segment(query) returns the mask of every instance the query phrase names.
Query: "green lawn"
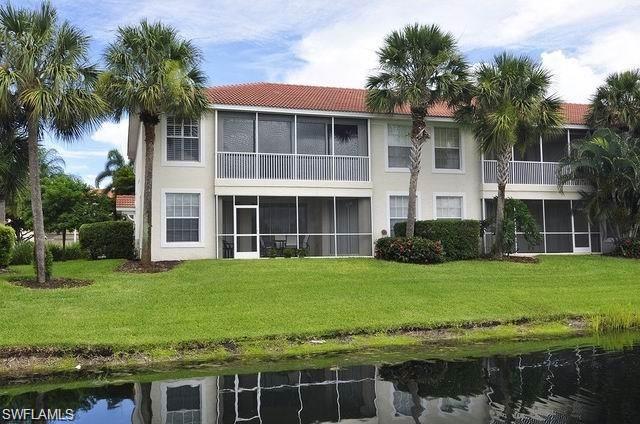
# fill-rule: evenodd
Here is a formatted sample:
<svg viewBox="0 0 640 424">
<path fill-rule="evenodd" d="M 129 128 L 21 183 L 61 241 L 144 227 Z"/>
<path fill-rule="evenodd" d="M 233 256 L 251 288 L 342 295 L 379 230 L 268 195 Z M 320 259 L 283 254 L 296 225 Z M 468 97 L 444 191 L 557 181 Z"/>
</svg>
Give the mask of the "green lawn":
<svg viewBox="0 0 640 424">
<path fill-rule="evenodd" d="M 91 287 L 57 290 L 34 290 L 10 285 L 5 274 L 0 274 L 0 346 L 69 346 L 79 344 L 105 344 L 124 347 L 170 344 L 183 341 L 213 341 L 274 336 L 314 335 L 362 330 L 380 330 L 404 327 L 430 327 L 472 322 L 513 320 L 521 317 L 548 319 L 562 315 L 584 315 L 630 305 L 640 309 L 640 261 L 594 256 L 552 256 L 543 258 L 539 264 L 476 261 L 456 262 L 432 266 L 400 264 L 367 259 L 304 259 L 240 261 L 190 261 L 164 274 L 137 275 L 112 272 L 120 261 L 76 261 L 55 264 L 55 275 L 95 280 Z M 30 266 L 13 268 L 17 275 L 31 274 Z"/>
</svg>

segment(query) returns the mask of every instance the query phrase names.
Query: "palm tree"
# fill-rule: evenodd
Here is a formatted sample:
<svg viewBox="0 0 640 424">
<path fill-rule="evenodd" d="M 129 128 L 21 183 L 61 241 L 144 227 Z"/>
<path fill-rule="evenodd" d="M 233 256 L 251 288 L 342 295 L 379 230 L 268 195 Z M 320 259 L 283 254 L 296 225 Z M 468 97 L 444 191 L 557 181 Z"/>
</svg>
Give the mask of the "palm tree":
<svg viewBox="0 0 640 424">
<path fill-rule="evenodd" d="M 49 177 L 64 174 L 66 164 L 65 160 L 61 157 L 56 149 L 43 147 L 41 146 L 39 149 L 40 171 L 41 177 Z"/>
<path fill-rule="evenodd" d="M 31 193 L 37 282 L 45 283 L 45 239 L 40 186 L 39 142 L 44 131 L 48 130 L 60 139 L 70 141 L 77 138 L 87 131 L 96 127 L 106 105 L 94 91 L 97 75 L 95 67 L 88 62 L 89 37 L 67 22 L 59 22 L 55 9 L 44 2 L 38 10 L 16 9 L 10 4 L 0 7 L 0 102 L 0 112 L 5 113 L 16 105 L 25 116 L 27 141 L 29 182 Z"/>
<path fill-rule="evenodd" d="M 11 121 L 5 120 L 4 125 L 0 130 L 0 223 L 6 222 L 6 214 L 7 206 L 15 205 L 18 197 L 23 196 L 28 188 L 28 148 L 26 136 L 14 127 L 9 127 Z M 64 173 L 65 162 L 55 149 L 39 147 L 40 176 L 47 177 Z"/>
<path fill-rule="evenodd" d="M 473 76 L 473 84 L 467 104 L 455 113 L 459 122 L 470 125 L 483 153 L 494 152 L 497 157 L 497 179 L 498 191 L 493 252 L 495 257 L 501 258 L 503 254 L 505 192 L 510 173 L 509 164 L 512 159 L 512 148 L 523 148 L 530 143 L 539 141 L 539 137 L 559 131 L 563 123 L 562 104 L 557 97 L 547 94 L 551 83 L 551 75 L 539 64 L 524 56 L 517 57 L 507 53 L 503 53 L 494 57 L 493 62 L 480 64 L 476 69 Z"/>
<path fill-rule="evenodd" d="M 610 74 L 604 84 L 598 88 L 591 100 L 588 116 L 588 122 L 592 128 L 611 128 L 621 132 L 630 132 L 636 137 L 640 136 L 640 69 Z"/>
<path fill-rule="evenodd" d="M 100 184 L 107 178 L 111 178 L 111 182 L 104 188 L 104 192 L 106 193 L 110 192 L 113 187 L 113 178 L 115 173 L 120 169 L 127 166 L 124 158 L 120 152 L 116 149 L 113 149 L 108 152 L 104 170 L 99 173 L 96 177 L 95 182 L 96 188 L 99 188 Z"/>
<path fill-rule="evenodd" d="M 385 38 L 383 47 L 378 51 L 379 71 L 374 75 L 368 76 L 366 102 L 369 109 L 374 112 L 391 113 L 403 107 L 408 107 L 412 119 L 410 161 L 410 174 L 406 236 L 411 238 L 414 234 L 416 215 L 416 199 L 417 185 L 420 168 L 422 146 L 430 137 L 426 123 L 429 108 L 435 104 L 444 101 L 453 106 L 461 99 L 467 85 L 467 64 L 458 49 L 456 41 L 450 33 L 445 33 L 436 25 L 428 26 L 416 24 L 404 27 L 401 31 L 394 31 Z"/>
<path fill-rule="evenodd" d="M 0 123 L 0 224 L 6 223 L 6 212 L 7 204 L 13 202 L 17 195 L 23 191 L 27 185 L 27 169 L 28 157 L 27 140 L 19 122 L 15 118 L 15 116 L 3 116 Z"/>
<path fill-rule="evenodd" d="M 561 162 L 563 172 L 559 177 L 559 189 L 570 181 L 579 180 L 592 188 L 581 193 L 588 216 L 598 222 L 607 222 L 613 231 L 614 237 L 618 239 L 626 237 L 635 238 L 640 232 L 640 139 L 632 137 L 625 133 L 620 134 L 610 129 L 600 129 L 584 141 L 572 145 L 571 154 Z"/>
<path fill-rule="evenodd" d="M 152 184 L 154 151 L 156 127 L 162 114 L 172 114 L 184 117 L 198 117 L 206 108 L 208 102 L 204 91 L 205 77 L 199 67 L 201 55 L 198 49 L 189 41 L 181 39 L 174 28 L 158 23 L 149 23 L 144 20 L 138 25 L 120 27 L 117 32 L 116 40 L 108 46 L 104 56 L 107 67 L 100 84 L 105 97 L 110 101 L 118 120 L 125 111 L 130 115 L 138 115 L 144 127 L 145 159 L 143 198 L 143 227 L 141 261 L 145 266 L 151 263 Z"/>
</svg>

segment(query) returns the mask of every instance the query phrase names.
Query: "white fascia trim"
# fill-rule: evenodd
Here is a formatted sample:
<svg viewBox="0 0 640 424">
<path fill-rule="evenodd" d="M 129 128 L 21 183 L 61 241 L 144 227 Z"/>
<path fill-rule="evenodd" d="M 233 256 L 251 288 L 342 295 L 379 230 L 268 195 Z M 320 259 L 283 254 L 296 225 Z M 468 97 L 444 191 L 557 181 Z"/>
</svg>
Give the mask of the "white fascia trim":
<svg viewBox="0 0 640 424">
<path fill-rule="evenodd" d="M 252 112 L 273 113 L 315 116 L 352 117 L 350 118 L 372 118 L 392 120 L 402 120 L 406 121 L 411 119 L 410 115 L 396 114 L 388 114 L 361 112 L 335 111 L 303 109 L 294 109 L 256 106 L 217 104 L 211 104 L 209 107 L 216 110 L 225 111 L 248 112 Z M 428 117 L 427 120 L 437 122 L 455 122 L 454 118 Z"/>
<path fill-rule="evenodd" d="M 457 219 L 459 218 L 447 217 L 437 218 L 437 197 L 462 197 L 462 215 L 460 219 L 466 219 L 466 209 L 467 211 L 466 202 L 466 197 L 464 192 L 434 192 L 432 201 L 433 205 L 433 220 L 442 219 Z"/>
<path fill-rule="evenodd" d="M 364 112 L 332 111 L 327 110 L 305 109 L 295 109 L 271 107 L 244 105 L 216 104 L 215 103 L 208 106 L 211 109 L 223 111 L 236 111 L 253 112 L 274 113 L 319 116 L 324 116 L 372 118 L 392 120 L 412 120 L 409 114 L 391 114 Z M 443 117 L 427 116 L 427 122 L 445 122 L 456 123 L 456 119 L 449 117 Z M 587 125 L 573 124 L 566 124 L 561 128 L 572 129 L 589 129 Z"/>
<path fill-rule="evenodd" d="M 206 113 L 203 113 L 200 118 L 199 127 L 199 149 L 200 161 L 171 161 L 167 160 L 167 151 L 168 145 L 167 141 L 166 120 L 166 114 L 163 114 L 160 121 L 161 146 L 162 153 L 161 166 L 166 167 L 199 167 L 201 168 L 206 166 L 205 157 L 206 159 L 205 138 L 205 120 Z"/>
<path fill-rule="evenodd" d="M 432 140 L 431 138 L 432 168 L 432 173 L 441 174 L 466 174 L 465 166 L 465 162 L 464 145 L 462 134 L 462 128 L 459 126 L 448 127 L 454 128 L 458 128 L 460 139 L 459 147 L 460 159 L 460 169 L 444 169 L 436 168 L 436 156 L 435 152 L 436 148 L 435 143 L 435 125 L 431 128 Z"/>
<path fill-rule="evenodd" d="M 161 247 L 166 248 L 201 248 L 205 246 L 204 241 L 203 242 L 205 232 L 204 209 L 204 190 L 200 189 L 172 188 L 163 188 L 161 191 Z M 199 242 L 166 242 L 166 195 L 169 193 L 184 194 L 200 194 L 199 226 Z"/>
<path fill-rule="evenodd" d="M 388 232 L 387 236 L 391 234 L 391 226 L 390 219 L 391 221 L 390 210 L 390 196 L 408 196 L 410 192 L 406 191 L 388 191 L 385 193 L 386 201 L 386 226 L 388 226 Z M 422 215 L 421 198 L 421 194 L 418 190 L 416 193 L 416 220 L 422 220 Z"/>
</svg>

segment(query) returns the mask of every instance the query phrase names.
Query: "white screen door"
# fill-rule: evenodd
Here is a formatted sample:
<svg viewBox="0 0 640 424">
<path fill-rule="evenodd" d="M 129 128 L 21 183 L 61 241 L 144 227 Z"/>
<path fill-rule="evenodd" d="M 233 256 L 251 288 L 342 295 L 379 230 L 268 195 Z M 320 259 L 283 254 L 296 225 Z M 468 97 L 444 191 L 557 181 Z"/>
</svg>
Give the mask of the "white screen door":
<svg viewBox="0 0 640 424">
<path fill-rule="evenodd" d="M 235 241 L 234 245 L 235 251 L 234 257 L 240 259 L 255 258 L 259 258 L 257 225 L 258 221 L 258 205 L 235 205 Z"/>
</svg>

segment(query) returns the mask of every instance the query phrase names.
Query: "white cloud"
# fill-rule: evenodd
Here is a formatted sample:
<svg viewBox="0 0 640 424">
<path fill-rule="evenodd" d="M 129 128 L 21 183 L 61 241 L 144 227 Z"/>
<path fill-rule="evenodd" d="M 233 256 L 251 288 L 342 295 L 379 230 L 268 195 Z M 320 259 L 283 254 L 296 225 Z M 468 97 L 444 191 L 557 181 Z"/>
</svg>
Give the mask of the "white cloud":
<svg viewBox="0 0 640 424">
<path fill-rule="evenodd" d="M 608 74 L 634 68 L 640 67 L 640 52 L 635 46 L 640 38 L 640 19 L 638 25 L 628 26 L 601 31 L 594 35 L 588 42 L 576 49 L 574 53 L 558 50 L 541 53 L 542 64 L 554 74 L 554 88 L 566 101 L 581 102 L 587 102 L 598 86 L 603 83 Z"/>
<path fill-rule="evenodd" d="M 103 0 L 98 8 L 106 10 L 103 14 L 90 9 L 86 12 L 80 12 L 85 27 L 91 28 L 95 37 L 103 41 L 111 41 L 117 26 L 138 23 L 142 18 L 151 21 L 161 20 L 178 28 L 183 36 L 194 39 L 200 43 L 215 44 L 251 40 L 264 40 L 283 32 L 302 32 L 317 25 L 330 17 L 339 13 L 341 8 L 330 2 L 321 0 L 292 1 L 284 0 L 259 1 L 243 0 L 182 0 L 178 3 L 172 0 L 140 0 L 133 3 L 120 0 Z M 352 6 L 363 6 L 365 1 L 352 1 L 348 4 Z M 77 9 L 78 5 L 70 2 L 68 7 Z M 108 19 L 105 25 L 105 15 Z"/>
<path fill-rule="evenodd" d="M 128 119 L 124 119 L 117 123 L 111 122 L 105 122 L 91 135 L 91 139 L 99 143 L 106 144 L 119 149 L 122 152 L 126 152 L 126 148 L 128 131 Z"/>
<path fill-rule="evenodd" d="M 376 50 L 382 43 L 384 36 L 392 30 L 411 22 L 434 23 L 458 36 L 461 47 L 466 52 L 482 49 L 488 51 L 505 48 L 534 51 L 542 49 L 541 61 L 556 75 L 554 87 L 563 98 L 570 101 L 586 101 L 594 88 L 608 72 L 617 71 L 640 64 L 640 49 L 635 48 L 640 37 L 639 4 L 630 0 L 615 0 L 604 2 L 597 0 L 563 0 L 517 1 L 503 0 L 491 2 L 481 2 L 458 0 L 443 2 L 413 0 L 404 2 L 401 8 L 396 2 L 372 1 L 358 13 L 347 13 L 340 19 L 306 34 L 292 48 L 293 53 L 304 62 L 301 66 L 285 71 L 283 79 L 287 82 L 362 87 L 367 76 L 377 65 Z"/>
<path fill-rule="evenodd" d="M 95 185 L 95 181 L 96 175 L 94 174 L 84 174 L 83 173 L 82 178 L 84 182 L 92 187 L 96 186 Z"/>
<path fill-rule="evenodd" d="M 544 52 L 541 56 L 543 66 L 549 70 L 554 75 L 552 91 L 560 95 L 564 101 L 580 103 L 587 102 L 594 90 L 604 79 L 604 74 L 597 74 L 594 69 L 587 65 L 581 60 L 575 57 L 568 57 L 562 50 L 558 50 L 551 52 Z"/>
</svg>

